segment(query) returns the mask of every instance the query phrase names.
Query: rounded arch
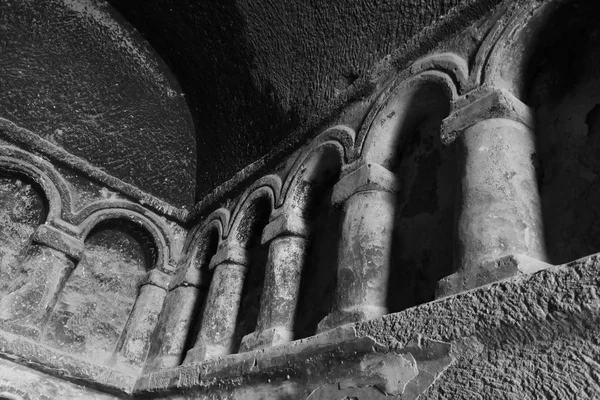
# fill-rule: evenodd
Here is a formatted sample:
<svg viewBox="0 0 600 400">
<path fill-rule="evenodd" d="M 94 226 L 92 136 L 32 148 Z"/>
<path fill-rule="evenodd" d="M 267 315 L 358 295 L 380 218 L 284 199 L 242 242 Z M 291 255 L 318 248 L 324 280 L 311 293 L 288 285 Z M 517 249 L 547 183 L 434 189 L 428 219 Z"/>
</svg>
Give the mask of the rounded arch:
<svg viewBox="0 0 600 400">
<path fill-rule="evenodd" d="M 226 227 L 228 226 L 230 218 L 230 211 L 224 208 L 219 208 L 210 214 L 197 225 L 193 227 L 187 236 L 184 246 L 183 245 L 182 259 L 186 258 L 192 253 L 196 251 L 195 249 L 199 246 L 200 242 L 209 230 L 216 230 L 220 241 L 224 236 Z"/>
<path fill-rule="evenodd" d="M 548 41 L 549 36 L 557 36 L 559 29 L 547 29 L 553 24 L 564 27 L 573 22 L 566 17 L 569 13 L 568 8 L 578 8 L 582 3 L 598 5 L 594 1 L 578 1 L 552 0 L 545 2 L 529 2 L 508 12 L 497 22 L 488 36 L 494 38 L 493 44 L 483 47 L 477 56 L 480 64 L 479 72 L 481 84 L 496 88 L 504 89 L 510 92 L 523 102 L 527 103 L 527 93 L 529 89 L 531 66 L 539 54 L 538 50 L 543 46 L 543 42 Z"/>
<path fill-rule="evenodd" d="M 357 143 L 362 158 L 367 162 L 377 163 L 390 170 L 394 169 L 398 153 L 407 138 L 407 134 L 426 118 L 433 116 L 437 116 L 441 119 L 449 114 L 451 105 L 458 95 L 456 87 L 450 76 L 440 71 L 428 71 L 395 83 L 382 96 L 371 112 L 364 127 L 360 131 Z"/>
<path fill-rule="evenodd" d="M 301 215 L 309 216 L 315 204 L 319 199 L 319 193 L 325 191 L 327 186 L 331 186 L 340 174 L 342 167 L 354 157 L 354 146 L 355 133 L 351 128 L 344 126 L 336 126 L 325 131 L 312 141 L 310 145 L 296 159 L 286 178 L 283 188 L 279 206 L 289 207 L 298 210 Z"/>
<path fill-rule="evenodd" d="M 139 213 L 126 208 L 113 208 L 100 209 L 94 212 L 82 221 L 79 226 L 80 230 L 80 240 L 85 241 L 90 233 L 98 226 L 107 221 L 115 221 L 124 220 L 146 233 L 148 238 L 151 238 L 155 254 L 150 254 L 152 262 L 151 269 L 156 268 L 164 272 L 172 271 L 173 267 L 171 265 L 171 255 L 168 236 L 163 230 L 147 217 Z"/>
<path fill-rule="evenodd" d="M 278 200 L 278 196 L 281 191 L 281 181 L 279 177 L 275 175 L 268 175 L 255 182 L 240 198 L 236 206 L 231 218 L 230 226 L 226 235 L 228 240 L 231 240 L 242 247 L 246 248 L 252 243 L 260 242 L 260 238 L 261 232 L 257 232 L 258 228 L 262 229 L 268 219 Z"/>
<path fill-rule="evenodd" d="M 63 210 L 63 204 L 70 205 L 70 194 L 65 183 L 59 175 L 49 167 L 34 164 L 29 160 L 25 161 L 22 159 L 27 153 L 18 151 L 19 158 L 12 156 L 16 153 L 14 151 L 6 152 L 7 149 L 0 147 L 0 170 L 10 173 L 16 173 L 21 174 L 30 179 L 38 185 L 42 192 L 40 195 L 44 196 L 47 208 L 45 221 L 51 223 L 62 218 Z"/>
</svg>

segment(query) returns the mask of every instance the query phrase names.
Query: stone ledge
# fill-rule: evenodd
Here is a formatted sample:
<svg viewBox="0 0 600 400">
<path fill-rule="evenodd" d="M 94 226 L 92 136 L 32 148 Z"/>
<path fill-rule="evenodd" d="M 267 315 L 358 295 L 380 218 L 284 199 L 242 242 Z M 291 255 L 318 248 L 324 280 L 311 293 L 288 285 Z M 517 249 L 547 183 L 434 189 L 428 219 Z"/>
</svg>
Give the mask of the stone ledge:
<svg viewBox="0 0 600 400">
<path fill-rule="evenodd" d="M 227 356 L 201 363 L 182 366 L 174 369 L 142 375 L 136 384 L 135 393 L 147 398 L 168 398 L 174 396 L 196 396 L 203 399 L 223 398 L 324 399 L 352 396 L 371 399 L 388 398 L 383 393 L 397 399 L 426 399 L 440 387 L 455 394 L 453 398 L 468 399 L 472 391 L 460 391 L 461 374 L 470 374 L 473 384 L 479 385 L 484 398 L 494 398 L 494 383 L 482 381 L 478 368 L 471 367 L 475 362 L 497 374 L 504 374 L 508 383 L 516 374 L 502 363 L 494 364 L 493 358 L 510 353 L 514 359 L 527 365 L 532 354 L 525 351 L 523 346 L 544 346 L 548 343 L 569 343 L 574 335 L 585 343 L 580 347 L 582 352 L 588 351 L 588 341 L 597 336 L 600 319 L 600 255 L 595 255 L 561 266 L 555 266 L 530 274 L 524 274 L 369 321 L 346 325 L 306 339 L 262 350 Z M 537 389 L 534 381 L 520 382 L 516 393 L 534 393 Z M 545 369 L 550 361 L 536 360 L 532 367 Z M 600 374 L 600 365 L 581 361 L 585 366 Z M 600 385 L 593 385 L 591 391 L 596 397 L 600 396 Z M 556 352 L 551 355 L 562 360 L 563 354 Z M 505 390 L 515 390 L 509 386 Z"/>
<path fill-rule="evenodd" d="M 123 396 L 131 394 L 138 374 L 138 371 L 123 371 L 117 370 L 90 362 L 51 348 L 5 331 L 0 331 L 0 357 L 51 375 L 63 380 L 98 389 L 108 393 Z"/>
</svg>

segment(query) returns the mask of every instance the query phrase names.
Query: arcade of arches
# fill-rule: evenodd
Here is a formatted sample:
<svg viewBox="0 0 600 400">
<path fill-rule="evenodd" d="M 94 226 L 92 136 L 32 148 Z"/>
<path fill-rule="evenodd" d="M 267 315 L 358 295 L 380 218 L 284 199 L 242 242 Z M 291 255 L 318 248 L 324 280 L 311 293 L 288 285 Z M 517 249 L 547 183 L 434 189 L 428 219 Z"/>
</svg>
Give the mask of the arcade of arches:
<svg viewBox="0 0 600 400">
<path fill-rule="evenodd" d="M 11 21 L 4 24 L 7 52 L 2 53 L 0 125 L 0 398 L 19 399 L 384 399 L 579 399 L 600 397 L 600 341 L 600 156 L 600 7 L 595 1 L 539 0 L 458 2 L 445 11 L 451 23 L 433 22 L 399 48 L 347 84 L 334 110 L 300 135 L 259 158 L 207 194 L 197 186 L 202 165 L 193 126 L 200 121 L 185 99 L 170 68 L 123 18 L 104 2 L 55 0 L 19 6 L 0 0 Z M 88 39 L 96 50 L 76 56 L 44 38 L 45 18 L 54 18 L 67 30 L 59 32 L 68 49 Z M 95 63 L 99 71 L 88 76 L 78 68 Z M 70 53 L 62 62 L 55 57 L 62 50 Z M 127 16 L 125 3 L 113 2 Z M 56 87 L 68 94 L 54 98 Z"/>
</svg>

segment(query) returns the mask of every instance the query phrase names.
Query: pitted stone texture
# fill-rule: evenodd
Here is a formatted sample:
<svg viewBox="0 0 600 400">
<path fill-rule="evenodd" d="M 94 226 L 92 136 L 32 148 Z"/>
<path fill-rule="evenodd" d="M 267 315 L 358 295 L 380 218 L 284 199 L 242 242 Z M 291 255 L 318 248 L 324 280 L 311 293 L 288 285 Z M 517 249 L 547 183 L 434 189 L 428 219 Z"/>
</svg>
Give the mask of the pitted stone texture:
<svg viewBox="0 0 600 400">
<path fill-rule="evenodd" d="M 196 145 L 192 120 L 178 85 L 155 52 L 104 2 L 89 0 L 53 0 L 45 2 L 14 2 L 2 0 L 0 4 L 0 34 L 3 38 L 3 55 L 1 85 L 4 93 L 0 101 L 0 116 L 81 157 L 93 165 L 178 207 L 192 206 L 196 168 Z"/>
<path fill-rule="evenodd" d="M 362 98 L 374 90 L 371 73 L 373 65 L 401 46 L 409 47 L 412 54 L 383 61 L 383 69 L 407 64 L 460 28 L 487 11 L 500 0 L 469 2 L 462 0 L 386 0 L 375 3 L 365 0 L 346 2 L 313 2 L 248 0 L 219 3 L 194 2 L 183 5 L 164 0 L 139 1 L 125 0 L 110 0 L 145 36 L 178 75 L 198 122 L 199 164 L 198 195 L 204 194 L 271 150 L 295 129 L 308 126 L 307 122 L 317 118 L 344 101 L 349 87 L 356 86 L 354 98 Z M 451 18 L 441 19 L 452 7 L 466 3 L 469 7 Z M 421 35 L 423 28 L 436 22 L 444 26 L 434 35 Z M 304 131 L 304 136 L 293 139 L 297 143 L 306 138 Z M 413 36 L 421 36 L 418 46 Z"/>
<path fill-rule="evenodd" d="M 564 399 L 597 398 L 600 394 L 600 383 L 597 378 L 600 366 L 596 361 L 600 353 L 598 338 L 598 324 L 600 320 L 600 256 L 593 256 L 563 266 L 550 268 L 527 277 L 523 276 L 382 318 L 357 327 L 358 334 L 370 336 L 379 343 L 400 348 L 406 347 L 408 338 L 416 335 L 452 343 L 452 356 L 456 361 L 423 395 L 422 399 Z"/>
<path fill-rule="evenodd" d="M 0 300 L 8 293 L 14 290 L 15 286 L 25 278 L 27 271 L 20 266 L 31 238 L 36 228 L 45 218 L 45 209 L 43 197 L 29 181 L 17 176 L 2 174 L 0 180 Z"/>
</svg>

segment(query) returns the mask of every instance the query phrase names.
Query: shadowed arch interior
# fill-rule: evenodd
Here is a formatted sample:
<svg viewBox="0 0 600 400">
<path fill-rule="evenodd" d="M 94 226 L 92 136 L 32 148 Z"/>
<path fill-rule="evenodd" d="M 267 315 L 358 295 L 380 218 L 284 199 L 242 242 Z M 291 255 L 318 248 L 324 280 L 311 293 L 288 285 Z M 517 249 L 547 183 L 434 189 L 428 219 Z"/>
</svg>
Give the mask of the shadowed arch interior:
<svg viewBox="0 0 600 400">
<path fill-rule="evenodd" d="M 549 260 L 553 264 L 560 264 L 600 251 L 600 156 L 600 40 L 599 3 L 592 1 L 572 1 L 560 6 L 541 32 L 539 43 L 526 72 L 527 79 L 523 89 L 527 95 L 524 100 L 536 112 L 536 146 L 538 161 L 538 182 L 542 203 L 545 236 Z"/>
</svg>

